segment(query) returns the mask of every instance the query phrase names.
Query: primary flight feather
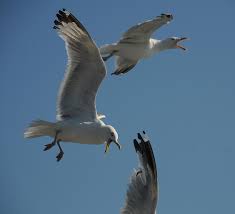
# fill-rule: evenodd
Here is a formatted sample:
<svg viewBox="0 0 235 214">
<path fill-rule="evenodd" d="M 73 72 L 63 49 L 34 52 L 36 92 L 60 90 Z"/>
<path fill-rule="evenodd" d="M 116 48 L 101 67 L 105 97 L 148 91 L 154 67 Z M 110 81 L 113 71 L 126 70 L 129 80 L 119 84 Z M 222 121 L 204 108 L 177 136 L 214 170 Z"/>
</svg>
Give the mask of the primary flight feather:
<svg viewBox="0 0 235 214">
<path fill-rule="evenodd" d="M 124 206 L 121 210 L 121 214 L 152 214 L 156 213 L 156 209 L 158 197 L 158 182 L 157 169 L 153 151 L 149 140 L 143 131 L 143 136 L 138 133 L 138 142 L 135 138 L 134 142 L 134 146 L 138 156 L 139 160 L 139 168 L 132 174 L 128 188 L 125 202 Z"/>
</svg>

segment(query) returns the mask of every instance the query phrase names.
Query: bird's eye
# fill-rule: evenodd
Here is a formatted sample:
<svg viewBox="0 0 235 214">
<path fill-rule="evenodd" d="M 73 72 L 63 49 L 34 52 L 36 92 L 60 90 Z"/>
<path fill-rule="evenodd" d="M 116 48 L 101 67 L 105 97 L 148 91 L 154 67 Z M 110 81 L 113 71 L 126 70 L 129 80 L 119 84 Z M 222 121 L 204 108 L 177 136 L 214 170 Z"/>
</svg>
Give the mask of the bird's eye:
<svg viewBox="0 0 235 214">
<path fill-rule="evenodd" d="M 112 132 L 111 131 L 111 136 L 114 137 L 114 133 Z"/>
</svg>

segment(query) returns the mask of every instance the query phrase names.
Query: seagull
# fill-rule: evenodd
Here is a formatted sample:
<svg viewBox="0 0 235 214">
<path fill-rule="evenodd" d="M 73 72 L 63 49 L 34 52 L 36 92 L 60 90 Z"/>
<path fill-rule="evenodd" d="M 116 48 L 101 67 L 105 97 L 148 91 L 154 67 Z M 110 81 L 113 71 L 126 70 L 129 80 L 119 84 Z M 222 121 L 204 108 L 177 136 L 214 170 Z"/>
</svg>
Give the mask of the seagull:
<svg viewBox="0 0 235 214">
<path fill-rule="evenodd" d="M 55 139 L 50 143 L 45 145 L 44 151 L 46 151 L 58 144 L 59 149 L 59 153 L 56 157 L 59 162 L 62 158 L 64 153 L 59 142 L 71 142 L 85 144 L 105 144 L 105 152 L 107 152 L 111 143 L 114 142 L 120 150 L 121 146 L 118 141 L 118 135 L 115 129 L 110 125 L 106 125 L 102 120 L 105 116 L 97 113 L 96 108 L 96 95 L 99 87 L 107 72 L 98 48 L 93 40 L 83 25 L 75 18 L 73 14 L 64 9 L 56 13 L 57 18 L 54 22 L 54 28 L 65 42 L 65 46 L 67 51 L 68 59 L 67 69 L 58 94 L 57 103 L 57 113 L 56 122 L 49 122 L 41 120 L 37 120 L 33 121 L 24 133 L 24 138 L 31 138 L 43 136 L 48 136 Z"/>
<path fill-rule="evenodd" d="M 143 138 L 139 132 L 138 135 L 138 139 L 140 140 L 140 144 L 135 138 L 134 141 L 134 146 L 139 158 L 140 165 L 138 169 L 132 174 L 126 196 L 125 205 L 121 210 L 121 214 L 152 214 L 156 213 L 156 209 L 158 197 L 158 184 L 157 171 L 156 164 L 152 148 L 150 142 L 145 134 L 143 130 Z"/>
<path fill-rule="evenodd" d="M 186 37 L 173 37 L 162 40 L 153 39 L 151 36 L 154 32 L 162 26 L 169 23 L 173 19 L 173 15 L 169 14 L 162 14 L 152 19 L 138 24 L 132 27 L 125 32 L 122 37 L 117 43 L 109 44 L 100 47 L 100 52 L 102 56 L 104 61 L 108 60 L 111 56 L 116 56 L 116 70 L 111 74 L 118 75 L 126 73 L 136 66 L 139 60 L 151 57 L 153 54 L 158 53 L 164 50 L 171 49 L 179 48 L 183 50 L 187 49 L 177 43 L 187 39 Z"/>
</svg>

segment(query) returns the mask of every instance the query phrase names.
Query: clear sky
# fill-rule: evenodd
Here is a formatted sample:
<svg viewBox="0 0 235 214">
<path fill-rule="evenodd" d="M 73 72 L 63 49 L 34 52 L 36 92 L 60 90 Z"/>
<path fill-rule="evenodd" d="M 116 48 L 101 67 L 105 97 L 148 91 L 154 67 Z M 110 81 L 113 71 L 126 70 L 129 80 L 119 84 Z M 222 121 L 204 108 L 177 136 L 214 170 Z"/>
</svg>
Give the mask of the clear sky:
<svg viewBox="0 0 235 214">
<path fill-rule="evenodd" d="M 158 210 L 161 214 L 235 213 L 235 167 L 235 60 L 234 56 L 235 44 L 235 30 L 234 26 L 235 14 L 235 4 L 233 0 L 182 1 L 156 0 L 133 1 L 121 0 L 117 1 L 65 0 L 20 1 L 4 0 L 0 3 L 1 8 L 0 85 L 1 104 L 0 119 L 1 140 L 0 145 L 0 212 L 4 214 L 29 214 L 100 213 L 104 214 L 119 213 L 124 201 L 128 180 L 137 162 L 132 142 L 138 131 L 146 130 L 151 139 L 158 166 L 160 187 L 160 194 Z M 108 75 L 99 91 L 97 102 L 98 111 L 106 115 L 105 123 L 113 125 L 117 129 L 123 149 L 119 151 L 113 144 L 108 155 L 104 155 L 104 145 L 92 146 L 76 144 L 62 144 L 65 154 L 63 160 L 57 164 L 55 157 L 58 152 L 57 148 L 47 152 L 43 152 L 44 145 L 51 141 L 48 137 L 27 140 L 23 139 L 23 131 L 31 120 L 39 118 L 55 122 L 55 110 L 57 90 L 62 79 L 67 59 L 63 42 L 52 28 L 56 12 L 63 7 L 70 10 L 83 23 L 98 45 L 114 42 L 132 25 L 166 12 L 174 14 L 174 19 L 170 25 L 162 27 L 154 36 L 161 39 L 170 36 L 185 36 L 192 39 L 183 43 L 189 50 L 185 52 L 178 50 L 167 51 L 141 62 L 127 75 L 118 77 Z M 113 58 L 107 65 L 109 74 L 114 70 Z"/>
</svg>

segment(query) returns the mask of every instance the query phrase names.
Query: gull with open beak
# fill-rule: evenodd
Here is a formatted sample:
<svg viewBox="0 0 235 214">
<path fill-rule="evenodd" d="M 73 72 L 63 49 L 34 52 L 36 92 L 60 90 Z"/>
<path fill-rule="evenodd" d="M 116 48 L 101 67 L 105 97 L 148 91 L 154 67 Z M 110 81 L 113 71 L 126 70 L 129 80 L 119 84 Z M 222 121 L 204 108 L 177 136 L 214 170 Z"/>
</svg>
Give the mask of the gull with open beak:
<svg viewBox="0 0 235 214">
<path fill-rule="evenodd" d="M 177 44 L 180 42 L 185 40 L 189 40 L 188 39 L 187 37 L 180 37 L 182 38 L 176 37 L 171 37 L 173 38 L 169 38 L 174 42 L 172 43 L 175 43 L 175 47 L 174 45 L 171 47 L 170 48 L 170 44 L 168 49 L 173 48 L 171 49 L 178 48 L 179 48 L 185 51 L 188 50 L 186 48 L 181 45 Z"/>
<path fill-rule="evenodd" d="M 107 140 L 105 148 L 105 152 L 106 154 L 109 150 L 110 145 L 112 142 L 116 144 L 118 146 L 119 150 L 121 149 L 121 145 L 119 143 L 117 139 L 118 139 L 118 135 L 115 129 L 114 128 L 110 128 L 112 129 L 111 133 L 111 137 Z"/>
<path fill-rule="evenodd" d="M 66 72 L 60 88 L 57 100 L 57 122 L 49 122 L 41 120 L 33 121 L 24 133 L 24 137 L 29 138 L 44 136 L 48 136 L 55 139 L 50 143 L 45 145 L 44 151 L 46 151 L 57 145 L 59 149 L 59 153 L 56 157 L 58 162 L 60 161 L 64 153 L 59 142 L 71 142 L 85 144 L 106 144 L 105 153 L 113 141 L 118 147 L 120 150 L 121 146 L 118 142 L 118 135 L 115 129 L 111 126 L 104 123 L 101 119 L 106 116 L 97 113 L 96 108 L 96 95 L 99 87 L 107 72 L 98 48 L 93 40 L 83 25 L 69 12 L 63 9 L 56 14 L 57 18 L 54 22 L 54 28 L 65 42 L 68 58 L 68 63 Z"/>
<path fill-rule="evenodd" d="M 116 70 L 111 74 L 118 75 L 123 74 L 129 71 L 142 59 L 151 57 L 153 54 L 158 53 L 165 50 L 179 48 L 183 50 L 187 49 L 177 43 L 186 39 L 186 37 L 179 38 L 175 37 L 159 40 L 151 38 L 152 34 L 158 29 L 162 26 L 169 23 L 173 19 L 173 15 L 169 14 L 162 14 L 151 20 L 146 21 L 138 24 L 132 27 L 125 32 L 122 37 L 117 43 L 109 44 L 100 47 L 100 52 L 102 56 L 104 61 L 108 60 L 111 56 L 116 56 Z"/>
</svg>

